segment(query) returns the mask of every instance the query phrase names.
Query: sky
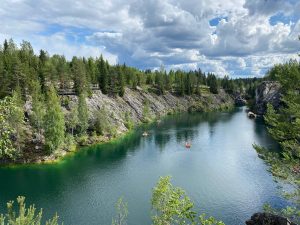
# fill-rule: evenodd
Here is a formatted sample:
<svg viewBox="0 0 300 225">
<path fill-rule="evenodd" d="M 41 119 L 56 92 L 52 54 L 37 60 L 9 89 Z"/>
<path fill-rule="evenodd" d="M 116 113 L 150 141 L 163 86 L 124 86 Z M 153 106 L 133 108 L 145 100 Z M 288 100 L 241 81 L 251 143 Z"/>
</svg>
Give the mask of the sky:
<svg viewBox="0 0 300 225">
<path fill-rule="evenodd" d="M 221 76 L 228 75 L 232 77 L 262 77 L 273 64 L 289 61 L 290 58 L 297 59 L 300 51 L 300 42 L 297 38 L 300 34 L 300 0 L 104 0 L 0 0 L 0 42 L 3 43 L 4 39 L 13 38 L 15 42 L 19 43 L 23 40 L 29 41 L 37 54 L 41 48 L 45 50 L 50 54 L 64 54 L 68 60 L 73 56 L 98 57 L 102 54 L 111 64 L 122 63 L 142 69 L 152 69 L 159 68 L 162 64 L 167 69 L 177 69 L 192 70 L 200 68 L 205 72 L 213 72 Z"/>
</svg>

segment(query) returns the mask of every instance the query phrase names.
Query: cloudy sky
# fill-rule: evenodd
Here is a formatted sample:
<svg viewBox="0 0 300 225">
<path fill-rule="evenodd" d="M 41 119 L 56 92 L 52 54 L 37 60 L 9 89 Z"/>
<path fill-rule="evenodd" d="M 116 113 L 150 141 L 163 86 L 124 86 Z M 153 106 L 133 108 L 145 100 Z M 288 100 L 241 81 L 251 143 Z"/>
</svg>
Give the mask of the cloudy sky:
<svg viewBox="0 0 300 225">
<path fill-rule="evenodd" d="M 172 68 L 193 69 L 200 67 L 203 71 L 216 73 L 221 76 L 228 74 L 234 77 L 241 76 L 262 76 L 272 64 L 286 61 L 290 58 L 297 58 L 297 54 L 300 50 L 300 42 L 297 37 L 300 33 L 300 0 L 104 0 L 0 0 L 0 39 L 1 43 L 6 38 L 13 38 L 18 44 L 23 40 L 30 41 L 37 53 L 41 49 L 45 49 L 51 54 L 64 54 L 69 60 L 73 55 L 82 56 L 98 56 L 102 54 L 112 63 L 123 63 L 143 69 L 150 68 L 156 68 L 163 64 L 168 69 Z"/>
</svg>

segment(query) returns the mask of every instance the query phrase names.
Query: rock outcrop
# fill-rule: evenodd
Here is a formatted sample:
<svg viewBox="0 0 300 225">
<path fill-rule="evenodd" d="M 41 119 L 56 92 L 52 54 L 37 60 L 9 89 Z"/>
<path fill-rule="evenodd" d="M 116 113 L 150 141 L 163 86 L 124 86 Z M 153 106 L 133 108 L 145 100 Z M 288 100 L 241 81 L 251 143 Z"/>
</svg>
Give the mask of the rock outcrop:
<svg viewBox="0 0 300 225">
<path fill-rule="evenodd" d="M 125 125 L 125 114 L 129 115 L 134 122 L 136 124 L 143 121 L 143 110 L 146 103 L 149 108 L 149 116 L 153 118 L 177 111 L 207 111 L 216 110 L 222 108 L 228 108 L 233 106 L 234 102 L 232 98 L 222 90 L 217 95 L 209 94 L 201 96 L 196 95 L 188 96 L 177 96 L 168 92 L 163 95 L 159 95 L 152 92 L 142 90 L 141 88 L 134 90 L 127 88 L 126 87 L 124 97 L 104 95 L 100 90 L 93 91 L 93 93 L 87 100 L 88 108 L 90 112 L 91 120 L 95 111 L 105 108 L 106 111 L 110 114 L 109 119 L 110 124 L 117 128 L 118 133 L 124 133 L 127 129 Z M 71 102 L 78 102 L 77 96 L 73 95 L 68 97 Z"/>
<path fill-rule="evenodd" d="M 154 92 L 144 90 L 138 87 L 136 90 L 125 88 L 125 93 L 123 97 L 116 95 L 105 95 L 99 90 L 93 90 L 90 96 L 86 98 L 89 114 L 89 121 L 90 131 L 93 131 L 94 125 L 96 121 L 96 116 L 102 116 L 105 123 L 111 131 L 107 131 L 101 135 L 97 135 L 93 132 L 89 132 L 87 136 L 82 139 L 77 139 L 77 144 L 83 146 L 108 141 L 113 137 L 123 134 L 134 126 L 143 122 L 147 122 L 164 115 L 182 111 L 210 111 L 234 107 L 234 99 L 222 90 L 217 94 L 206 93 L 202 95 L 180 96 L 167 92 L 162 95 L 157 94 Z M 26 150 L 22 157 L 16 163 L 26 163 L 35 162 L 54 161 L 70 151 L 74 151 L 76 149 L 60 149 L 49 156 L 44 154 L 43 147 L 44 136 L 37 136 L 31 132 L 27 135 L 28 139 Z M 62 107 L 65 116 L 70 113 L 74 104 L 78 103 L 78 97 L 73 94 L 64 94 L 59 97 L 61 97 Z M 31 115 L 32 111 L 32 102 L 29 96 L 24 107 L 27 117 Z M 28 123 L 27 131 L 31 130 Z"/>
<path fill-rule="evenodd" d="M 281 97 L 280 89 L 280 85 L 278 82 L 272 81 L 264 81 L 257 87 L 256 92 L 255 113 L 261 115 L 265 114 L 267 107 L 268 103 L 272 104 L 275 109 L 278 109 L 280 105 L 280 95 Z"/>
<path fill-rule="evenodd" d="M 288 219 L 284 217 L 279 216 L 268 213 L 256 213 L 250 217 L 252 218 L 246 221 L 246 225 L 298 225 L 292 222 Z"/>
<path fill-rule="evenodd" d="M 237 95 L 234 100 L 235 101 L 235 105 L 238 106 L 245 106 L 247 104 L 247 100 L 242 97 L 241 95 Z"/>
</svg>

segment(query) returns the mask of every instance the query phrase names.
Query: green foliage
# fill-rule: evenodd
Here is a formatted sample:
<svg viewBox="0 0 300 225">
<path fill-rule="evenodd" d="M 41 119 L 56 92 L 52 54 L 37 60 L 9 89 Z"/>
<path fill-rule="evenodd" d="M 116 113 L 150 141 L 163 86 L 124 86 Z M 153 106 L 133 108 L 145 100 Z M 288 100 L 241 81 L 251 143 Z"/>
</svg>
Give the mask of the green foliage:
<svg viewBox="0 0 300 225">
<path fill-rule="evenodd" d="M 95 130 L 97 134 L 103 135 L 106 134 L 110 134 L 112 129 L 112 127 L 109 122 L 108 117 L 108 113 L 107 111 L 104 107 L 94 112 L 94 130 Z"/>
<path fill-rule="evenodd" d="M 106 64 L 102 56 L 102 54 L 98 62 L 98 68 L 99 74 L 98 78 L 99 86 L 101 90 L 104 94 L 107 94 L 108 92 L 108 69 Z"/>
<path fill-rule="evenodd" d="M 0 50 L 0 100 L 11 95 L 10 107 L 6 109 L 10 113 L 2 118 L 2 135 L 1 141 L 7 157 L 11 158 L 9 152 L 21 152 L 28 146 L 24 134 L 33 134 L 35 140 L 42 144 L 45 136 L 45 147 L 50 153 L 57 149 L 63 142 L 65 130 L 73 135 L 84 135 L 89 128 L 89 124 L 88 115 L 86 103 L 82 98 L 92 95 L 94 90 L 99 89 L 105 94 L 112 96 L 124 96 L 126 88 L 150 90 L 158 94 L 164 94 L 171 93 L 181 95 L 209 95 L 208 85 L 212 84 L 210 90 L 216 94 L 217 90 L 212 89 L 214 84 L 222 83 L 222 79 L 211 73 L 205 74 L 200 69 L 193 71 L 171 70 L 167 72 L 162 65 L 159 71 L 147 70 L 143 71 L 126 65 L 110 65 L 102 56 L 95 58 L 74 57 L 69 62 L 63 55 L 50 55 L 42 49 L 39 54 L 35 55 L 30 42 L 23 41 L 19 46 L 11 39 L 4 41 L 3 46 Z M 227 80 L 223 81 L 223 87 L 227 89 L 233 86 L 234 90 L 241 88 L 253 93 L 252 79 Z M 97 119 L 95 126 L 98 133 L 117 135 L 116 127 L 108 125 L 107 118 L 103 120 Z M 78 110 L 72 108 L 66 116 L 65 126 L 61 105 L 68 109 L 70 103 L 68 94 L 75 94 L 79 97 Z M 149 103 L 145 103 L 143 107 L 143 119 L 146 123 L 151 120 Z M 128 116 L 125 120 L 125 126 L 130 129 L 134 124 Z M 32 102 L 31 111 L 24 112 L 24 100 L 28 101 L 26 107 Z M 57 94 L 61 95 L 62 103 L 60 103 Z M 98 118 L 104 117 L 98 114 Z M 288 143 L 291 147 L 294 143 Z"/>
<path fill-rule="evenodd" d="M 17 152 L 12 142 L 11 137 L 14 132 L 14 130 L 10 123 L 8 121 L 8 116 L 10 111 L 13 106 L 14 108 L 12 100 L 10 97 L 6 97 L 6 98 L 0 101 L 0 159 L 4 159 L 8 158 L 9 159 L 13 159 L 17 156 Z"/>
<path fill-rule="evenodd" d="M 70 110 L 66 116 L 66 127 L 68 130 L 72 130 L 71 131 L 72 136 L 74 134 L 74 130 L 75 130 L 79 123 L 78 112 L 78 106 L 75 104 L 71 106 Z"/>
<path fill-rule="evenodd" d="M 300 209 L 300 91 L 299 87 L 300 81 L 300 66 L 299 62 L 291 60 L 290 62 L 274 66 L 268 74 L 267 78 L 280 82 L 281 88 L 282 98 L 281 96 L 282 105 L 280 109 L 276 111 L 270 103 L 267 107 L 267 112 L 264 118 L 268 126 L 268 130 L 272 137 L 279 142 L 282 150 L 280 153 L 276 153 L 256 145 L 254 146 L 260 155 L 268 164 L 273 175 L 277 178 L 285 180 L 288 183 L 292 185 L 293 189 L 283 193 L 284 196 L 295 203 L 295 207 L 287 207 L 286 209 L 274 211 L 277 214 L 286 216 L 299 222 L 300 218 L 299 207 Z M 265 209 L 270 210 L 270 206 Z"/>
<path fill-rule="evenodd" d="M 183 189 L 177 187 L 173 187 L 170 181 L 170 177 L 161 177 L 157 184 L 153 189 L 152 197 L 151 201 L 154 214 L 152 217 L 153 223 L 155 225 L 170 225 L 179 224 L 181 225 L 186 224 L 190 224 L 197 225 L 195 224 L 204 225 L 225 225 L 221 221 L 217 221 L 212 217 L 206 219 L 204 214 L 197 216 L 197 213 L 193 209 L 194 205 L 192 201 L 188 197 Z"/>
<path fill-rule="evenodd" d="M 219 85 L 218 84 L 216 76 L 213 74 L 208 74 L 207 79 L 207 84 L 210 88 L 210 92 L 214 94 L 218 94 Z"/>
<path fill-rule="evenodd" d="M 124 124 L 127 129 L 130 130 L 134 127 L 134 122 L 129 113 L 127 112 L 126 111 L 124 118 Z"/>
<path fill-rule="evenodd" d="M 77 146 L 76 147 L 76 142 L 75 137 L 71 134 L 67 133 L 64 141 L 63 148 L 67 150 L 68 151 L 75 151 Z"/>
<path fill-rule="evenodd" d="M 126 66 L 125 64 L 112 66 L 104 59 L 102 55 L 98 58 L 82 58 L 74 56 L 69 63 L 64 56 L 57 55 L 49 56 L 47 52 L 41 50 L 39 55 L 35 55 L 29 42 L 22 42 L 20 48 L 11 40 L 5 40 L 4 44 L 4 48 L 0 50 L 0 99 L 11 94 L 11 90 L 15 90 L 19 86 L 23 95 L 28 89 L 30 92 L 34 91 L 32 84 L 34 82 L 40 84 L 42 93 L 45 94 L 47 83 L 52 83 L 63 92 L 73 87 L 77 95 L 84 93 L 91 94 L 91 85 L 98 84 L 103 94 L 117 94 L 122 97 L 124 95 L 126 86 L 134 89 L 147 85 L 156 89 L 158 93 L 163 94 L 166 92 L 174 92 L 183 95 L 201 94 L 199 87 L 202 85 L 210 85 L 212 93 L 217 93 L 220 82 L 224 89 L 229 92 L 245 87 L 245 83 L 249 84 L 256 79 L 244 79 L 230 80 L 224 77 L 224 82 L 215 75 L 211 73 L 205 74 L 200 69 L 193 71 L 183 71 L 179 70 L 175 71 L 171 70 L 167 72 L 162 65 L 159 71 L 154 71 L 148 70 L 142 71 L 135 68 Z"/>
<path fill-rule="evenodd" d="M 42 210 L 38 211 L 38 213 L 34 205 L 30 205 L 29 208 L 26 208 L 25 199 L 25 197 L 18 196 L 17 201 L 19 209 L 17 214 L 14 210 L 14 202 L 12 201 L 8 202 L 7 205 L 7 214 L 5 215 L 1 214 L 0 217 L 0 224 L 3 225 L 40 225 L 42 224 L 41 219 L 42 221 Z M 54 217 L 46 222 L 45 225 L 58 225 L 58 217 L 56 214 Z"/>
<path fill-rule="evenodd" d="M 300 80 L 300 64 L 295 61 L 290 61 L 290 62 L 280 66 L 278 65 L 274 68 L 277 68 L 277 73 L 273 76 L 281 83 L 283 95 L 281 99 L 284 103 L 284 107 L 282 107 L 277 113 L 269 104 L 265 119 L 269 127 L 269 131 L 274 138 L 279 142 L 282 148 L 286 155 L 293 157 L 300 158 L 300 92 L 299 88 Z"/>
<path fill-rule="evenodd" d="M 21 148 L 23 144 L 24 138 L 24 116 L 23 105 L 24 105 L 20 91 L 20 89 L 16 89 L 13 93 L 11 100 L 11 104 L 9 108 L 8 115 L 8 121 L 10 125 L 10 127 L 12 127 L 14 131 L 13 133 L 14 137 L 14 144 L 19 153 L 21 152 Z"/>
<path fill-rule="evenodd" d="M 154 211 L 155 212 L 153 218 L 153 224 L 157 225 L 178 224 L 185 224 L 189 221 L 194 221 L 196 214 L 192 209 L 194 205 L 182 189 L 174 187 L 172 185 L 170 182 L 170 177 L 165 177 L 160 179 L 156 186 L 153 190 L 151 203 Z"/>
<path fill-rule="evenodd" d="M 65 126 L 64 115 L 61 108 L 59 99 L 56 93 L 56 92 L 55 88 L 51 85 L 47 93 L 47 99 L 46 104 L 51 107 L 48 108 L 46 112 L 44 120 L 45 138 L 45 142 L 48 152 L 50 153 L 57 149 L 63 142 L 64 140 L 65 130 Z"/>
<path fill-rule="evenodd" d="M 87 134 L 83 134 L 79 136 L 78 136 L 76 140 L 77 142 L 80 146 L 84 146 L 88 145 L 89 141 L 89 136 Z"/>
<path fill-rule="evenodd" d="M 45 106 L 44 100 L 44 96 L 41 91 L 41 87 L 39 83 L 40 82 L 33 81 L 32 88 L 33 89 L 32 96 L 32 113 L 30 116 L 30 120 L 31 124 L 35 129 L 39 135 L 39 137 L 42 133 L 43 127 L 43 122 L 46 111 Z"/>
<path fill-rule="evenodd" d="M 71 64 L 72 73 L 74 77 L 74 86 L 76 94 L 79 95 L 84 93 L 88 91 L 87 77 L 84 62 L 76 57 L 73 57 Z"/>
<path fill-rule="evenodd" d="M 22 98 L 20 93 L 20 89 L 16 89 L 18 90 L 14 91 L 12 97 L 7 97 L 0 101 L 0 158 L 14 159 L 21 154 L 21 147 L 23 146 L 24 138 L 24 120 L 23 103 Z"/>
<path fill-rule="evenodd" d="M 264 211 L 268 213 L 274 214 L 275 215 L 279 215 L 288 218 L 292 221 L 299 224 L 300 222 L 300 210 L 295 207 L 288 206 L 285 208 L 279 210 L 272 208 L 269 204 L 265 204 L 263 207 Z"/>
<path fill-rule="evenodd" d="M 151 117 L 150 112 L 149 102 L 147 101 L 145 101 L 143 107 L 143 112 L 142 110 L 143 119 L 142 119 L 144 123 L 147 123 L 151 121 Z"/>
<path fill-rule="evenodd" d="M 127 224 L 126 221 L 128 214 L 128 208 L 127 203 L 123 201 L 123 198 L 119 198 L 119 199 L 116 204 L 116 209 L 117 213 L 115 217 L 112 221 L 112 225 L 125 225 Z"/>
</svg>

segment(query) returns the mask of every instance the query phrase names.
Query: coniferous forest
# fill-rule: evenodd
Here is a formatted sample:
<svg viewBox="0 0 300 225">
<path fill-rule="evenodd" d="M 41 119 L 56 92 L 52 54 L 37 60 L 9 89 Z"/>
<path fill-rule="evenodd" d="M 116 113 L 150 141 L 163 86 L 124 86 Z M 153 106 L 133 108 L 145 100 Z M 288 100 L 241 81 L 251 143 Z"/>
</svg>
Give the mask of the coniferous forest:
<svg viewBox="0 0 300 225">
<path fill-rule="evenodd" d="M 26 140 L 30 137 L 36 142 L 42 143 L 42 154 L 50 154 L 61 148 L 69 148 L 78 142 L 82 141 L 86 135 L 95 132 L 102 134 L 104 129 L 112 132 L 105 120 L 105 114 L 110 113 L 98 111 L 95 122 L 90 122 L 87 108 L 86 99 L 92 95 L 94 90 L 100 90 L 104 95 L 123 97 L 126 87 L 134 90 L 139 87 L 162 96 L 167 92 L 178 96 L 203 95 L 207 93 L 218 94 L 221 89 L 231 95 L 242 94 L 249 100 L 254 98 L 256 85 L 261 81 L 257 78 L 231 79 L 227 76 L 221 78 L 211 73 L 203 73 L 200 68 L 194 71 L 171 70 L 167 72 L 162 65 L 158 70 L 141 70 L 121 64 L 111 65 L 101 56 L 97 58 L 79 58 L 75 56 L 69 62 L 64 56 L 58 55 L 49 56 L 45 50 L 40 50 L 39 55 L 35 54 L 30 43 L 23 41 L 19 46 L 12 39 L 4 41 L 0 51 L 0 86 L 1 143 L 0 160 L 5 161 L 13 161 L 19 158 L 34 146 Z M 70 108 L 70 112 L 66 117 L 61 107 L 69 103 L 66 95 L 78 95 L 78 103 Z M 26 114 L 26 107 L 31 107 L 32 114 Z"/>
</svg>

